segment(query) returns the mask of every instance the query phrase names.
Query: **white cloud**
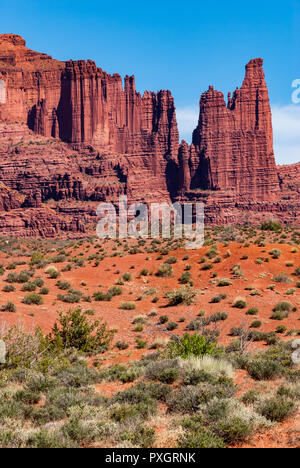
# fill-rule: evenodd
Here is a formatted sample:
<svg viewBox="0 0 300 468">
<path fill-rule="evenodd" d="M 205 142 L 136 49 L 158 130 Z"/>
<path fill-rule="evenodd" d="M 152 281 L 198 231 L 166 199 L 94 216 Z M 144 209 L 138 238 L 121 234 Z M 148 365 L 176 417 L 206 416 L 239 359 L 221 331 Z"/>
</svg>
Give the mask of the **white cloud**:
<svg viewBox="0 0 300 468">
<path fill-rule="evenodd" d="M 274 151 L 277 164 L 288 164 L 295 163 L 300 161 L 300 105 L 292 105 L 283 106 L 273 105 L 272 108 L 273 131 L 274 137 Z M 198 122 L 199 110 L 198 106 L 187 106 L 183 107 L 179 107 L 176 111 L 178 124 L 181 139 L 185 139 L 189 143 L 191 143 L 192 135 L 193 131 L 196 127 Z"/>
<path fill-rule="evenodd" d="M 291 104 L 287 106 L 278 106 L 276 105 L 272 106 L 273 133 L 274 137 L 274 151 L 277 164 L 288 164 L 295 163 L 300 161 L 300 105 Z"/>
</svg>

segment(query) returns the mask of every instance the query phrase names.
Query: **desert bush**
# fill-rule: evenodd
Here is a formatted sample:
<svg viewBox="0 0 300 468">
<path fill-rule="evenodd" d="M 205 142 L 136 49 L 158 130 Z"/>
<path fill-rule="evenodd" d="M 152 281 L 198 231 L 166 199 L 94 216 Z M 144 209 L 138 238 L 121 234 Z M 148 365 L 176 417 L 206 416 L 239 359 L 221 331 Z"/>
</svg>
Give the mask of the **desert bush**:
<svg viewBox="0 0 300 468">
<path fill-rule="evenodd" d="M 122 293 L 123 291 L 121 287 L 117 286 L 113 286 L 111 287 L 110 287 L 108 291 L 108 295 L 113 297 L 116 296 L 122 295 Z"/>
<path fill-rule="evenodd" d="M 41 264 L 44 260 L 44 255 L 40 252 L 36 251 L 38 252 L 34 252 L 31 257 L 31 262 L 30 260 L 31 265 L 36 265 Z"/>
<path fill-rule="evenodd" d="M 43 299 L 40 294 L 34 293 L 29 293 L 24 297 L 22 301 L 24 304 L 31 305 L 39 305 L 43 304 Z"/>
<path fill-rule="evenodd" d="M 186 284 L 190 283 L 191 277 L 191 276 L 190 272 L 186 271 L 188 272 L 184 272 L 179 279 L 179 282 L 182 284 Z"/>
<path fill-rule="evenodd" d="M 262 324 L 262 322 L 257 320 L 255 321 L 253 321 L 250 326 L 250 328 L 260 328 Z"/>
<path fill-rule="evenodd" d="M 11 302 L 7 302 L 7 303 L 2 305 L 1 307 L 1 311 L 4 312 L 16 312 L 16 308 L 15 304 L 14 304 Z"/>
<path fill-rule="evenodd" d="M 125 302 L 120 304 L 119 309 L 124 310 L 134 310 L 136 309 L 136 305 L 132 302 Z"/>
<path fill-rule="evenodd" d="M 31 292 L 35 291 L 37 286 L 36 285 L 34 282 L 26 282 L 28 283 L 24 283 L 21 289 L 22 291 L 26 291 Z"/>
<path fill-rule="evenodd" d="M 4 326 L 0 331 L 0 338 L 6 343 L 6 361 L 5 366 L 8 368 L 18 368 L 20 365 L 25 368 L 31 366 L 33 362 L 35 362 L 42 348 L 40 330 L 38 329 L 31 333 L 27 333 L 22 326 L 15 325 L 7 330 Z"/>
<path fill-rule="evenodd" d="M 282 253 L 280 249 L 272 249 L 269 253 L 273 259 L 278 259 L 281 255 Z"/>
<path fill-rule="evenodd" d="M 234 387 L 227 385 L 214 385 L 207 383 L 203 383 L 195 386 L 186 386 L 177 391 L 173 392 L 167 400 L 168 412 L 173 413 L 173 412 L 186 413 L 193 413 L 198 411 L 202 405 L 206 404 L 215 397 L 220 398 L 228 398 L 233 396 L 235 392 Z"/>
<path fill-rule="evenodd" d="M 288 302 L 285 301 L 278 303 L 273 309 L 274 312 L 281 311 L 285 311 L 290 312 L 292 309 L 292 305 Z"/>
<path fill-rule="evenodd" d="M 179 375 L 179 369 L 177 360 L 164 360 L 151 363 L 147 366 L 146 372 L 145 374 L 146 378 L 153 380 L 157 380 L 162 383 L 171 384 L 178 379 Z"/>
<path fill-rule="evenodd" d="M 210 355 L 204 355 L 200 357 L 198 356 L 190 356 L 186 359 L 179 359 L 179 365 L 181 369 L 184 374 L 190 374 L 191 372 L 195 372 L 202 373 L 202 376 L 209 375 L 213 376 L 214 378 L 223 377 L 230 379 L 234 377 L 234 369 L 232 364 L 228 361 L 224 359 L 214 357 Z"/>
<path fill-rule="evenodd" d="M 177 262 L 177 258 L 173 256 L 168 258 L 165 260 L 166 265 L 167 264 L 175 264 Z"/>
<path fill-rule="evenodd" d="M 217 286 L 222 287 L 224 287 L 232 285 L 232 283 L 229 279 L 225 278 L 223 278 L 218 280 Z"/>
<path fill-rule="evenodd" d="M 147 346 L 147 341 L 142 339 L 138 337 L 135 341 L 136 341 L 136 348 L 139 349 L 145 349 Z"/>
<path fill-rule="evenodd" d="M 277 396 L 263 401 L 258 407 L 258 412 L 263 416 L 268 419 L 272 421 L 279 422 L 283 421 L 286 417 L 290 415 L 294 408 L 294 404 L 291 400 L 284 397 L 279 397 Z"/>
<path fill-rule="evenodd" d="M 172 321 L 170 322 L 166 325 L 166 329 L 169 331 L 172 331 L 176 329 L 177 327 L 178 329 L 178 324 L 175 322 Z"/>
<path fill-rule="evenodd" d="M 276 333 L 281 333 L 279 334 L 286 332 L 287 328 L 285 325 L 280 325 L 276 327 Z"/>
<path fill-rule="evenodd" d="M 100 291 L 97 292 L 93 294 L 94 300 L 98 302 L 105 301 L 111 301 L 112 297 L 113 296 L 109 293 L 104 293 Z"/>
<path fill-rule="evenodd" d="M 215 429 L 217 433 L 226 443 L 231 445 L 236 443 L 245 441 L 253 432 L 253 426 L 250 421 L 247 421 L 241 418 L 237 417 L 230 417 L 232 418 L 225 419 L 218 422 Z"/>
<path fill-rule="evenodd" d="M 291 278 L 285 272 L 281 272 L 273 276 L 272 280 L 278 283 L 280 283 L 287 284 L 291 282 Z"/>
<path fill-rule="evenodd" d="M 178 448 L 184 449 L 193 448 L 202 449 L 200 448 L 207 449 L 221 449 L 226 447 L 224 441 L 219 437 L 206 428 L 202 426 L 198 426 L 197 430 L 191 431 L 186 431 L 185 434 L 180 436 L 178 442 Z"/>
<path fill-rule="evenodd" d="M 59 270 L 58 272 L 57 268 L 53 267 L 48 267 L 46 270 L 46 274 L 48 274 L 48 275 L 51 279 L 55 279 L 59 277 L 60 275 Z"/>
<path fill-rule="evenodd" d="M 69 290 L 71 286 L 72 285 L 68 282 L 63 281 L 59 280 L 56 284 L 57 287 L 62 290 Z"/>
<path fill-rule="evenodd" d="M 259 311 L 257 308 L 253 307 L 252 307 L 248 309 L 246 313 L 246 315 L 258 315 Z"/>
<path fill-rule="evenodd" d="M 87 318 L 87 317 L 80 307 L 70 309 L 65 313 L 60 310 L 58 319 L 55 323 L 50 334 L 50 341 L 58 348 L 74 348 L 90 354 L 93 353 L 102 353 L 108 350 L 111 344 L 114 335 L 114 331 L 107 328 L 107 324 L 98 320 L 95 321 Z"/>
<path fill-rule="evenodd" d="M 169 305 L 171 306 L 175 306 L 183 303 L 187 305 L 191 305 L 193 303 L 197 293 L 194 289 L 188 286 L 185 286 L 178 289 L 179 290 L 174 290 L 167 293 L 166 292 L 166 297 L 169 301 Z"/>
<path fill-rule="evenodd" d="M 4 292 L 14 292 L 15 290 L 15 286 L 14 288 L 13 284 L 8 284 L 4 286 L 3 291 Z"/>
<path fill-rule="evenodd" d="M 156 276 L 161 277 L 169 277 L 173 276 L 173 269 L 171 265 L 166 263 L 161 265 L 160 265 L 156 274 Z"/>
<path fill-rule="evenodd" d="M 117 341 L 115 344 L 115 348 L 116 346 L 119 350 L 123 350 L 128 349 L 129 346 L 127 342 L 123 341 Z"/>
<path fill-rule="evenodd" d="M 270 231 L 277 232 L 282 230 L 282 228 L 280 222 L 276 220 L 266 220 L 268 221 L 263 221 L 261 225 L 261 230 L 266 231 Z"/>
<path fill-rule="evenodd" d="M 64 294 L 60 294 L 56 297 L 63 302 L 72 304 L 80 302 L 82 295 L 83 295 L 82 292 L 75 290 L 70 289 L 67 294 L 63 295 Z"/>
<path fill-rule="evenodd" d="M 190 356 L 203 356 L 207 354 L 213 354 L 216 349 L 216 344 L 208 341 L 202 336 L 196 333 L 192 334 L 185 333 L 180 339 L 171 340 L 168 345 L 168 354 L 172 357 L 180 357 L 184 359 Z"/>
<path fill-rule="evenodd" d="M 245 308 L 247 305 L 246 299 L 242 297 L 236 297 L 234 301 L 233 307 L 241 309 Z"/>
<path fill-rule="evenodd" d="M 279 311 L 274 311 L 270 317 L 270 319 L 275 320 L 282 320 L 288 317 L 289 313 L 287 311 L 283 311 L 277 310 Z"/>
<path fill-rule="evenodd" d="M 256 402 L 258 401 L 259 397 L 259 392 L 258 392 L 254 390 L 250 390 L 244 394 L 241 398 L 241 401 L 246 405 L 252 405 Z"/>
<path fill-rule="evenodd" d="M 253 379 L 258 380 L 270 380 L 274 379 L 279 376 L 282 372 L 282 366 L 277 362 L 266 359 L 262 359 L 256 358 L 258 359 L 253 359 L 249 361 L 246 365 L 246 369 L 249 374 Z"/>
</svg>

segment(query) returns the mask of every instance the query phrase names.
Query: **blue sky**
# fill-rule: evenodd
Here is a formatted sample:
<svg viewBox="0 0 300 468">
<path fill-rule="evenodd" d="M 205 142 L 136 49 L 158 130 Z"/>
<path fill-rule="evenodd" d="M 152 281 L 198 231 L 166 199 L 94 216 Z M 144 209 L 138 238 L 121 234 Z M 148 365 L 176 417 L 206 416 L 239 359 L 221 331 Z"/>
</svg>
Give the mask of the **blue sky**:
<svg viewBox="0 0 300 468">
<path fill-rule="evenodd" d="M 251 58 L 264 57 L 265 70 L 274 117 L 275 148 L 278 162 L 295 162 L 300 160 L 300 106 L 291 103 L 292 81 L 300 76 L 300 52 L 299 48 L 300 22 L 300 1 L 293 0 L 279 1 L 254 0 L 250 2 L 232 1 L 188 1 L 183 2 L 159 1 L 146 2 L 128 1 L 66 1 L 0 0 L 0 16 L 1 32 L 6 33 L 12 32 L 22 35 L 30 48 L 48 53 L 61 60 L 74 59 L 92 59 L 108 73 L 135 74 L 137 89 L 141 92 L 147 90 L 171 89 L 178 112 L 181 136 L 188 139 L 197 120 L 199 98 L 202 92 L 211 84 L 226 94 L 242 83 L 245 65 Z M 291 118 L 294 132 L 291 136 Z M 299 138 L 297 128 L 299 122 Z"/>
</svg>

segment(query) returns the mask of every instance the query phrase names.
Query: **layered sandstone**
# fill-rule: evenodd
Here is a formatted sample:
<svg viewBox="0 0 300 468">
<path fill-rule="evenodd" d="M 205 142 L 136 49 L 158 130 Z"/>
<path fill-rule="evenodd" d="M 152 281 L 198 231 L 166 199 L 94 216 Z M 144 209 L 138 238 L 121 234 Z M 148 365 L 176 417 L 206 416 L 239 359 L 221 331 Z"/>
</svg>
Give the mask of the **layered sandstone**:
<svg viewBox="0 0 300 468">
<path fill-rule="evenodd" d="M 126 76 L 123 84 L 119 74 L 109 75 L 90 60 L 61 62 L 27 48 L 24 39 L 15 35 L 0 35 L 0 234 L 53 236 L 58 233 L 83 233 L 96 223 L 96 205 L 101 201 L 117 202 L 120 195 L 127 194 L 130 201 L 200 201 L 204 203 L 207 222 L 218 224 L 256 221 L 270 215 L 280 217 L 283 221 L 296 224 L 300 214 L 299 193 L 299 169 L 298 165 L 276 168 L 274 156 L 270 105 L 261 59 L 251 60 L 247 66 L 244 82 L 225 103 L 223 94 L 210 87 L 201 97 L 199 120 L 191 145 L 179 140 L 174 101 L 170 91 L 146 92 L 142 95 L 136 91 L 134 76 Z"/>
<path fill-rule="evenodd" d="M 262 59 L 254 59 L 247 64 L 245 78 L 240 89 L 236 89 L 232 96 L 229 92 L 227 105 L 222 93 L 216 90 L 212 86 L 201 96 L 199 120 L 198 125 L 193 134 L 193 145 L 190 156 L 191 176 L 190 189 L 200 188 L 211 190 L 228 190 L 235 194 L 238 198 L 260 200 L 275 200 L 279 190 L 279 184 L 273 149 L 273 139 L 271 113 L 267 87 L 264 75 Z"/>
</svg>

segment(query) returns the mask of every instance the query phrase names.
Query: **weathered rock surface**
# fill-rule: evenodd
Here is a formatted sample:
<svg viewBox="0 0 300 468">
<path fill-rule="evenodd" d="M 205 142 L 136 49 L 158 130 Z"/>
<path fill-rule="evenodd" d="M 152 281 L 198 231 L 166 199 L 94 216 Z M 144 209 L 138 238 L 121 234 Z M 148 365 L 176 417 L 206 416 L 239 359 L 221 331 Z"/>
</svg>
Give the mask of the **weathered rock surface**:
<svg viewBox="0 0 300 468">
<path fill-rule="evenodd" d="M 205 203 L 206 221 L 217 224 L 247 222 L 256 222 L 267 216 L 277 216 L 285 222 L 299 224 L 300 204 L 300 165 L 276 167 L 273 150 L 271 112 L 261 59 L 251 60 L 246 67 L 245 79 L 240 89 L 236 89 L 226 105 L 223 94 L 211 88 L 201 96 L 199 122 L 194 132 L 192 145 L 179 141 L 174 101 L 170 91 L 145 92 L 143 96 L 136 91 L 134 77 L 125 77 L 124 89 L 120 75 L 109 75 L 91 61 L 61 62 L 27 48 L 24 39 L 15 35 L 0 35 L 0 234 L 53 236 L 59 234 L 84 233 L 96 220 L 96 205 L 103 200 L 117 201 L 119 196 L 127 193 L 129 200 L 142 201 L 198 200 Z"/>
</svg>

